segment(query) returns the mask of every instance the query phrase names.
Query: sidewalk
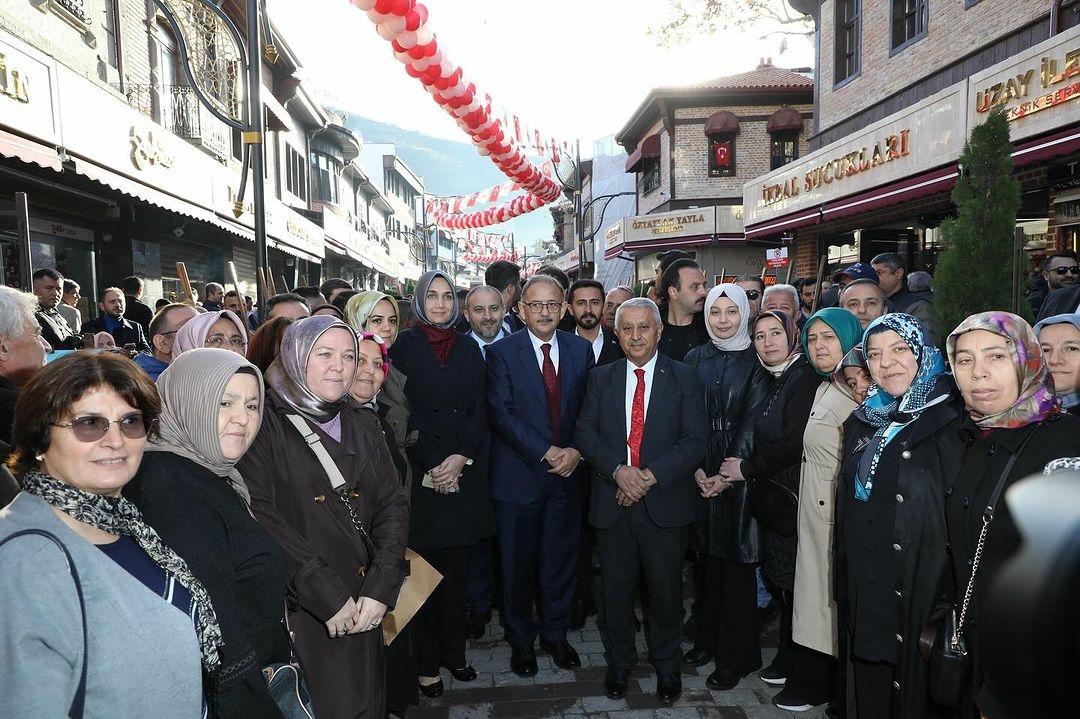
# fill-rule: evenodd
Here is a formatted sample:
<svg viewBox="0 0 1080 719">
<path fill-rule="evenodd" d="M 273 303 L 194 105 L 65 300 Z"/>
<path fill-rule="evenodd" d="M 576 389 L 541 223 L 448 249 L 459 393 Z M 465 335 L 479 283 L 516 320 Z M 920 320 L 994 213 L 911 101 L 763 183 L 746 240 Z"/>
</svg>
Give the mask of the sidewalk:
<svg viewBox="0 0 1080 719">
<path fill-rule="evenodd" d="M 768 686 L 753 674 L 747 677 L 733 690 L 721 692 L 706 689 L 705 679 L 713 669 L 712 662 L 700 668 L 683 666 L 683 695 L 674 706 L 662 708 L 657 704 L 655 674 L 645 661 L 646 654 L 643 633 L 638 632 L 638 644 L 641 660 L 633 675 L 627 696 L 619 701 L 605 697 L 603 682 L 605 671 L 603 648 L 595 617 L 590 617 L 583 630 L 568 633 L 568 640 L 581 656 L 582 668 L 572 671 L 554 668 L 549 657 L 538 650 L 537 657 L 539 672 L 535 677 L 521 678 L 509 671 L 510 648 L 502 639 L 502 629 L 495 616 L 482 639 L 468 642 L 468 658 L 479 677 L 470 683 L 457 683 L 444 671 L 445 695 L 434 700 L 420 696 L 420 707 L 409 707 L 407 719 L 486 719 L 528 717 L 571 717 L 577 719 L 792 719 L 821 719 L 824 707 L 797 714 L 778 709 L 771 704 L 771 698 L 778 690 Z M 776 652 L 775 624 L 772 633 L 766 635 L 764 659 L 766 666 Z M 684 650 L 690 648 L 690 642 L 684 642 Z"/>
</svg>

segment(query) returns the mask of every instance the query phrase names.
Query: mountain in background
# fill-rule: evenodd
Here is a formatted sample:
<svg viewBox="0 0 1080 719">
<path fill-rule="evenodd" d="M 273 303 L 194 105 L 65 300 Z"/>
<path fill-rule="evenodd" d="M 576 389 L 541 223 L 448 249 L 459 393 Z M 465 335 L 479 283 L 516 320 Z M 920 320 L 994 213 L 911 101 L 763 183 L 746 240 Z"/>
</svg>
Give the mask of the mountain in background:
<svg viewBox="0 0 1080 719">
<path fill-rule="evenodd" d="M 465 195 L 505 182 L 506 178 L 489 159 L 480 155 L 471 143 L 450 141 L 338 110 L 347 127 L 359 133 L 365 143 L 394 143 L 397 154 L 411 170 L 423 179 L 426 192 L 441 196 Z M 516 246 L 532 249 L 539 243 L 552 237 L 553 223 L 550 213 L 545 207 L 511 221 L 486 228 L 485 232 L 514 233 Z"/>
</svg>

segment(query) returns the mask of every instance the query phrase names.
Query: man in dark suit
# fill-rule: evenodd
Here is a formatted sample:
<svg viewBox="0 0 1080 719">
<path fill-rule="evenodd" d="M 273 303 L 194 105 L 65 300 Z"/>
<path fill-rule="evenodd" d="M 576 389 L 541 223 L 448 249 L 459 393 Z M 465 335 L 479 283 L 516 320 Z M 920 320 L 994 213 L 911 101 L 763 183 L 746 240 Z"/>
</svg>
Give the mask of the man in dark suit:
<svg viewBox="0 0 1080 719">
<path fill-rule="evenodd" d="M 1058 314 L 1066 314 L 1080 312 L 1080 284 L 1061 287 L 1051 292 L 1043 303 L 1038 315 L 1039 321 Z"/>
<path fill-rule="evenodd" d="M 593 470 L 589 520 L 596 529 L 600 556 L 607 668 L 605 691 L 613 700 L 625 696 L 629 674 L 637 659 L 633 621 L 634 599 L 642 566 L 649 598 L 647 641 L 650 659 L 657 672 L 657 694 L 661 705 L 671 705 L 681 694 L 682 565 L 691 526 L 699 514 L 700 500 L 692 474 L 705 455 L 708 423 L 702 391 L 693 369 L 656 352 L 663 328 L 658 308 L 650 299 L 636 298 L 623 303 L 616 317 L 616 331 L 627 359 L 595 369 L 589 378 L 587 394 L 577 425 L 577 443 Z"/>
<path fill-rule="evenodd" d="M 599 366 L 607 364 L 624 356 L 614 331 L 607 328 L 601 322 L 604 309 L 604 289 L 601 283 L 592 279 L 582 279 L 576 281 L 570 286 L 568 296 L 569 310 L 576 324 L 574 330 L 577 335 L 590 342 L 592 346 L 595 365 Z"/>
<path fill-rule="evenodd" d="M 97 333 L 103 331 L 107 332 L 113 337 L 117 347 L 122 349 L 124 345 L 134 344 L 137 353 L 150 349 L 140 325 L 124 318 L 125 302 L 125 296 L 122 290 L 116 287 L 110 287 L 103 290 L 100 295 L 98 305 L 100 313 L 99 317 L 83 324 L 82 329 L 84 333 Z"/>
<path fill-rule="evenodd" d="M 565 639 L 573 596 L 582 506 L 580 484 L 588 479 L 578 468 L 582 456 L 574 446 L 576 420 L 584 397 L 586 380 L 593 363 L 589 342 L 555 329 L 565 309 L 564 290 L 556 279 L 540 274 L 525 283 L 519 308 L 526 323 L 526 331 L 515 333 L 489 346 L 487 353 L 487 392 L 490 421 L 494 429 L 491 453 L 491 493 L 495 502 L 503 575 L 502 621 L 512 650 L 511 669 L 520 676 L 533 676 L 537 670 L 533 642 L 539 633 L 541 646 L 561 669 L 579 668 L 581 659 Z M 538 608 L 539 626 L 530 619 L 534 603 Z"/>
<path fill-rule="evenodd" d="M 125 303 L 124 318 L 140 325 L 145 335 L 149 333 L 149 325 L 154 315 L 153 309 L 141 301 L 144 287 L 142 280 L 136 276 L 128 276 L 120 282 L 125 295 Z"/>
</svg>

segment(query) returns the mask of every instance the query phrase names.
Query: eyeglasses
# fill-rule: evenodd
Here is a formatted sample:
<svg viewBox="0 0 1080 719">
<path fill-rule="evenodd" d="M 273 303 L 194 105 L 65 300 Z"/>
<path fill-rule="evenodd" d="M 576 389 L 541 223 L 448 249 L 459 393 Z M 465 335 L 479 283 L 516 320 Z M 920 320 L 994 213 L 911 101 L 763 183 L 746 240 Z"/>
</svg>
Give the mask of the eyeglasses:
<svg viewBox="0 0 1080 719">
<path fill-rule="evenodd" d="M 129 414 L 117 420 L 112 420 L 99 416 L 74 417 L 72 421 L 64 423 L 52 423 L 53 426 L 70 428 L 76 439 L 82 442 L 96 442 L 104 437 L 114 422 L 118 425 L 123 436 L 130 439 L 144 438 L 156 420 L 147 418 L 141 414 Z"/>
<path fill-rule="evenodd" d="M 746 290 L 745 292 L 749 300 L 756 300 L 761 296 L 761 292 L 757 290 Z"/>
<path fill-rule="evenodd" d="M 549 301 L 547 302 L 538 301 L 522 303 L 533 312 L 538 314 L 545 310 L 549 312 L 554 313 L 561 309 L 563 305 L 563 301 Z"/>
<path fill-rule="evenodd" d="M 1071 266 L 1062 266 L 1051 269 L 1060 276 L 1063 276 L 1067 274 L 1080 275 L 1080 265 L 1075 265 Z"/>
<path fill-rule="evenodd" d="M 220 348 L 227 344 L 229 347 L 238 349 L 243 348 L 245 343 L 242 337 L 236 337 L 226 338 L 221 335 L 213 335 L 206 338 L 205 342 L 205 346 L 215 348 Z"/>
</svg>

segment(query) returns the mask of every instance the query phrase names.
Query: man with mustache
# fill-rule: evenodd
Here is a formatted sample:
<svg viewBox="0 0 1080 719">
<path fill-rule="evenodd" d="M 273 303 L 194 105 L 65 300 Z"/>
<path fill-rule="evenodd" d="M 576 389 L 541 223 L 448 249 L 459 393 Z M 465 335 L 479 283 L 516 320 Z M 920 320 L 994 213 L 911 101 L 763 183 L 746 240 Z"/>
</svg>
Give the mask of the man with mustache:
<svg viewBox="0 0 1080 719">
<path fill-rule="evenodd" d="M 603 285 L 598 281 L 591 279 L 582 279 L 574 282 L 569 289 L 568 300 L 570 312 L 575 322 L 575 333 L 592 344 L 595 366 L 609 363 L 624 356 L 615 333 L 601 322 L 604 309 L 604 294 Z"/>
</svg>

